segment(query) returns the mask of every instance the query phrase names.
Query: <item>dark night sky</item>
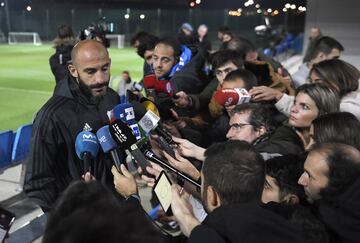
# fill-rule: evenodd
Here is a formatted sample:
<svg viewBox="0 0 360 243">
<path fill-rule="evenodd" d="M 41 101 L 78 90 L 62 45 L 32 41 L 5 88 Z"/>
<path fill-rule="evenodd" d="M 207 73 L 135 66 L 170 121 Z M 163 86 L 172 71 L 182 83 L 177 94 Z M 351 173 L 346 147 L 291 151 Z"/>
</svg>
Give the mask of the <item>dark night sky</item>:
<svg viewBox="0 0 360 243">
<path fill-rule="evenodd" d="M 19 9 L 24 8 L 28 5 L 39 5 L 41 6 L 57 4 L 68 5 L 70 6 L 77 5 L 93 7 L 111 8 L 116 7 L 124 7 L 147 8 L 188 8 L 190 0 L 8 0 L 9 5 L 11 9 Z M 202 2 L 197 8 L 221 8 L 236 9 L 240 7 L 244 8 L 244 3 L 247 0 L 202 0 Z M 258 3 L 260 4 L 262 8 L 282 8 L 287 2 L 291 3 L 295 3 L 297 5 L 305 5 L 306 1 L 307 0 L 254 0 L 255 4 Z"/>
</svg>

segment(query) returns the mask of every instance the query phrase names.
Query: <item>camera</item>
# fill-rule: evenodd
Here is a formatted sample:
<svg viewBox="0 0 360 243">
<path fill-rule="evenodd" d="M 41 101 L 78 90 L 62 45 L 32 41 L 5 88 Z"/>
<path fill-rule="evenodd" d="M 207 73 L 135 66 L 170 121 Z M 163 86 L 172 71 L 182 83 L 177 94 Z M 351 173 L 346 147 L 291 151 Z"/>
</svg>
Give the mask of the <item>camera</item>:
<svg viewBox="0 0 360 243">
<path fill-rule="evenodd" d="M 106 48 L 110 47 L 110 41 L 106 38 L 106 34 L 111 32 L 111 24 L 106 21 L 105 17 L 103 17 L 95 24 L 91 24 L 86 28 L 80 32 L 79 39 L 82 40 L 97 40 L 103 43 Z"/>
</svg>

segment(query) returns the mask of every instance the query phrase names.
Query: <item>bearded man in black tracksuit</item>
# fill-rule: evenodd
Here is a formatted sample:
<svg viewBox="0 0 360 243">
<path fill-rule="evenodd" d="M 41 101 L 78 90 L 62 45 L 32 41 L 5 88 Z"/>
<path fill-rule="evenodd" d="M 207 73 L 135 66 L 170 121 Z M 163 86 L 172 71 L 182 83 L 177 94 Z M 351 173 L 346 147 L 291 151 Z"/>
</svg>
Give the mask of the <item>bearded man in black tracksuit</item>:
<svg viewBox="0 0 360 243">
<path fill-rule="evenodd" d="M 59 82 L 55 89 L 54 94 L 38 113 L 34 121 L 30 152 L 24 188 L 26 194 L 38 204 L 45 212 L 49 211 L 56 200 L 69 184 L 73 181 L 81 179 L 84 171 L 84 163 L 76 156 L 75 141 L 77 134 L 84 130 L 95 132 L 110 121 L 106 113 L 119 103 L 119 97 L 115 92 L 108 88 L 111 61 L 105 47 L 99 42 L 92 40 L 78 42 L 71 53 L 72 63 L 68 66 L 71 76 Z M 112 188 L 111 161 L 107 156 L 100 151 L 93 164 L 92 176 Z"/>
</svg>

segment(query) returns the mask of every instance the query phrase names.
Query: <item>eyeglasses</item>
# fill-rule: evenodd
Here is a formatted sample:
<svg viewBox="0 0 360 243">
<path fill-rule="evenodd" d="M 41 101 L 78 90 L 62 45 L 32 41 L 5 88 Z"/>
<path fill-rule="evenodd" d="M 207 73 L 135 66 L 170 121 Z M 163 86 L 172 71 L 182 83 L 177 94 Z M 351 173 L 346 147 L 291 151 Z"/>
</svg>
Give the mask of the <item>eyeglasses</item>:
<svg viewBox="0 0 360 243">
<path fill-rule="evenodd" d="M 234 130 L 236 132 L 240 132 L 242 128 L 248 125 L 252 126 L 252 124 L 244 123 L 234 123 L 230 125 L 230 130 Z"/>
</svg>

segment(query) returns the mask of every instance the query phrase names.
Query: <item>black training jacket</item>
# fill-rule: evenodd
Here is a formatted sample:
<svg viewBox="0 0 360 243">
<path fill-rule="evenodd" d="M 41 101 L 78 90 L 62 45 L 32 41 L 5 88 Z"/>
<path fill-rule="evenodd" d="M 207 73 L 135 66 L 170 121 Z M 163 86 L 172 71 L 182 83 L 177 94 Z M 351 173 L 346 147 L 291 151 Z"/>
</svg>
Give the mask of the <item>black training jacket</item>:
<svg viewBox="0 0 360 243">
<path fill-rule="evenodd" d="M 107 112 L 119 103 L 119 97 L 113 90 L 108 89 L 107 93 L 101 101 L 95 102 L 90 100 L 79 90 L 79 86 L 72 77 L 68 77 L 57 84 L 53 95 L 37 114 L 34 121 L 30 149 L 30 154 L 27 166 L 24 189 L 25 193 L 39 205 L 45 212 L 50 209 L 55 201 L 64 190 L 72 181 L 81 179 L 84 172 L 84 163 L 77 156 L 75 150 L 75 141 L 77 134 L 85 129 L 91 129 L 94 133 L 100 128 L 108 123 Z M 99 149 L 99 153 L 97 157 L 93 162 L 92 174 L 96 177 L 97 180 L 109 186 L 113 191 L 113 178 L 110 171 L 112 165 L 110 158 Z"/>
</svg>

